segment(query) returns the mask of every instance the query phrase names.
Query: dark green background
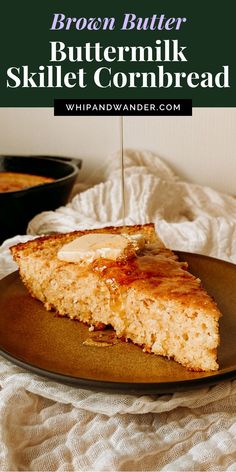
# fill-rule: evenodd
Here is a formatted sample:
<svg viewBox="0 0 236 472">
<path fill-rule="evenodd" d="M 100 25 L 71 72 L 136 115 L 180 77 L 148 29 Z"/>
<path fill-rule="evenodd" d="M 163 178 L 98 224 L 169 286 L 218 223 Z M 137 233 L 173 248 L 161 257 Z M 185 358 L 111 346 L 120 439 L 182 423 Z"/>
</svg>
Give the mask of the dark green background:
<svg viewBox="0 0 236 472">
<path fill-rule="evenodd" d="M 72 0 L 60 0 L 8 2 L 1 0 L 1 31 L 0 107 L 52 107 L 54 98 L 173 98 L 189 98 L 193 100 L 193 106 L 200 107 L 236 107 L 235 79 L 236 75 L 235 46 L 235 18 L 233 14 L 234 1 L 219 2 L 212 0 L 199 1 L 189 0 L 142 1 L 96 2 L 84 2 Z M 16 66 L 29 65 L 31 71 L 37 71 L 39 65 L 50 65 L 50 52 L 49 41 L 62 41 L 69 45 L 81 45 L 87 42 L 101 42 L 103 46 L 114 45 L 154 45 L 156 39 L 179 39 L 180 45 L 187 46 L 186 55 L 189 63 L 162 63 L 167 71 L 203 72 L 208 71 L 214 73 L 221 71 L 223 65 L 230 65 L 230 80 L 231 88 L 227 89 L 191 89 L 187 87 L 183 89 L 127 89 L 100 89 L 93 84 L 92 75 L 97 68 L 103 66 L 112 67 L 114 71 L 156 71 L 156 63 L 104 63 L 85 64 L 62 62 L 64 72 L 75 71 L 84 66 L 90 77 L 88 88 L 82 90 L 77 87 L 70 89 L 25 89 L 19 88 L 11 89 L 6 87 L 6 72 L 9 67 Z M 50 31 L 52 16 L 57 11 L 73 17 L 116 16 L 116 29 L 112 31 Z M 163 13 L 168 17 L 188 17 L 188 22 L 183 25 L 180 31 L 120 31 L 124 13 L 132 13 L 144 17 Z"/>
</svg>

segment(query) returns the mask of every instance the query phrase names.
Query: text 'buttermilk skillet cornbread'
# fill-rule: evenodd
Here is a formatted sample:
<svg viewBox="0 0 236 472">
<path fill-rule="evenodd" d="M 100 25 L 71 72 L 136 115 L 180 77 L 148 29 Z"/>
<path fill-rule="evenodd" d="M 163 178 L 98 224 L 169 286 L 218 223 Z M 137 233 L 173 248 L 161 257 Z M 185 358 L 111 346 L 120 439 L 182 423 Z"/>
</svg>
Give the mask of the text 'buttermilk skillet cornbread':
<svg viewBox="0 0 236 472">
<path fill-rule="evenodd" d="M 150 352 L 171 358 L 194 371 L 218 370 L 217 349 L 219 342 L 219 329 L 218 322 L 220 314 L 216 304 L 203 288 L 200 280 L 187 271 L 187 263 L 179 262 L 177 256 L 170 250 L 166 248 L 155 232 L 153 224 L 131 226 L 112 227 L 52 235 L 16 245 L 11 248 L 12 255 L 18 264 L 21 278 L 32 296 L 40 300 L 47 309 L 94 326 L 110 325 L 115 329 L 117 336 L 131 340 Z"/>
</svg>

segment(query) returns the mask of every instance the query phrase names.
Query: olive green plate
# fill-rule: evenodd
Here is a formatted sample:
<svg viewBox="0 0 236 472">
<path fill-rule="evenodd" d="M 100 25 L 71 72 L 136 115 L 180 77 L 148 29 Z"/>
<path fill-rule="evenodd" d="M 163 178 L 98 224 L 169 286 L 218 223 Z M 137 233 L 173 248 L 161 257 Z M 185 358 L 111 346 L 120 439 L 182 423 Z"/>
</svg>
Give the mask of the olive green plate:
<svg viewBox="0 0 236 472">
<path fill-rule="evenodd" d="M 213 384 L 225 379 L 236 377 L 236 265 L 201 255 L 186 253 L 179 253 L 180 259 L 188 261 L 191 272 L 200 277 L 206 289 L 216 300 L 223 315 L 220 321 L 221 345 L 219 349 L 219 358 L 220 370 L 216 372 L 199 373 L 187 371 L 184 367 L 174 362 L 152 354 L 144 353 L 141 348 L 129 342 L 119 341 L 104 348 L 82 344 L 91 337 L 88 327 L 80 322 L 58 317 L 54 313 L 46 311 L 41 303 L 30 296 L 19 279 L 18 271 L 0 281 L 0 353 L 4 357 L 18 365 L 38 374 L 48 377 L 57 381 L 98 390 L 123 391 L 131 393 L 155 393 L 172 392 Z"/>
</svg>

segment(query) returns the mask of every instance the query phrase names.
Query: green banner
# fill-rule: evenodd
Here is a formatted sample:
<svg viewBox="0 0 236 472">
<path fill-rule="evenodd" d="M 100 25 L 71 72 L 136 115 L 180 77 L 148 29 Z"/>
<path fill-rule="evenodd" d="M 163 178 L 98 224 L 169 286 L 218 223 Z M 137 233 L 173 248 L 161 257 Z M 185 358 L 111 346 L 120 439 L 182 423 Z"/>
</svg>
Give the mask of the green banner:
<svg viewBox="0 0 236 472">
<path fill-rule="evenodd" d="M 192 99 L 193 107 L 236 107 L 236 95 L 235 82 L 236 66 L 234 46 L 235 40 L 235 30 L 233 10 L 233 2 L 220 3 L 213 0 L 202 2 L 183 0 L 148 1 L 144 2 L 122 1 L 110 3 L 105 2 L 51 1 L 34 2 L 27 0 L 20 2 L 1 2 L 2 23 L 1 30 L 0 102 L 0 107 L 52 107 L 55 99 L 159 99 Z"/>
</svg>

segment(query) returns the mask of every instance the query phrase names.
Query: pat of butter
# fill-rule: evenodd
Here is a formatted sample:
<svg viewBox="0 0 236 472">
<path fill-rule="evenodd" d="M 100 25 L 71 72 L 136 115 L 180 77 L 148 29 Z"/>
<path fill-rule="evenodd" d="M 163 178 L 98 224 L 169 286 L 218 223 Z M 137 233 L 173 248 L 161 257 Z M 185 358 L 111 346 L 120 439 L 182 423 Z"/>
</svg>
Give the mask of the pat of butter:
<svg viewBox="0 0 236 472">
<path fill-rule="evenodd" d="M 145 237 L 140 233 L 130 234 L 126 233 L 128 234 L 123 233 L 123 237 L 124 235 L 132 245 L 135 251 L 137 251 L 144 248 L 145 244 Z"/>
<path fill-rule="evenodd" d="M 96 258 L 105 258 L 115 260 L 122 256 L 124 252 L 128 247 L 130 243 L 128 239 L 122 235 L 102 233 L 92 233 L 84 235 L 73 240 L 73 241 L 62 246 L 58 252 L 57 256 L 59 260 L 70 262 L 84 262 L 89 263 L 93 262 Z"/>
</svg>

